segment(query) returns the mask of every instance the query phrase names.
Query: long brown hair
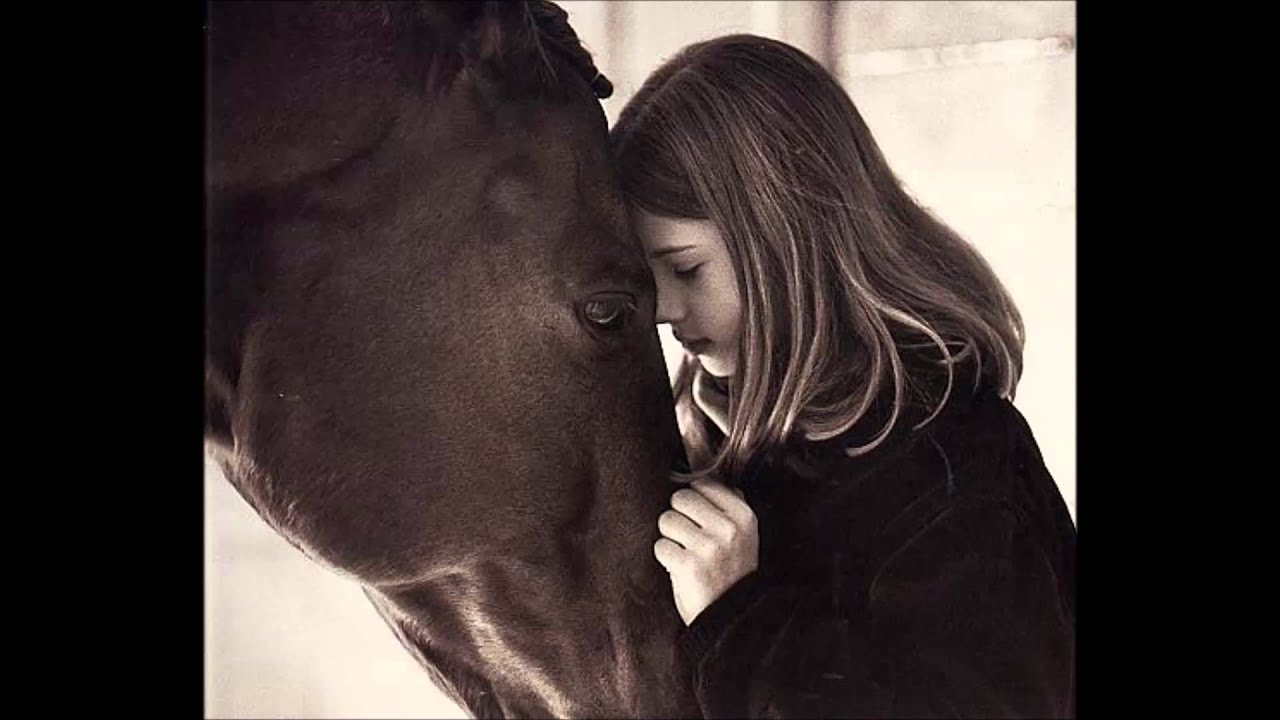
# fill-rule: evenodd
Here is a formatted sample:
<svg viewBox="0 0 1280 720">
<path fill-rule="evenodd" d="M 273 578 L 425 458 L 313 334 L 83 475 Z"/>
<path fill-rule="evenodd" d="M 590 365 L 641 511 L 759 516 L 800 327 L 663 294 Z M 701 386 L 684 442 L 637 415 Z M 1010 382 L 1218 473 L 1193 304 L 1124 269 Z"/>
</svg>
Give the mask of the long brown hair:
<svg viewBox="0 0 1280 720">
<path fill-rule="evenodd" d="M 883 418 L 880 429 L 846 451 L 855 456 L 883 443 L 912 399 L 937 401 L 918 428 L 936 416 L 952 392 L 957 367 L 972 366 L 974 387 L 983 380 L 1011 399 L 1021 374 L 1024 331 L 1020 314 L 1005 288 L 979 253 L 910 197 L 892 172 L 849 96 L 828 72 L 800 50 L 780 42 L 752 35 L 732 35 L 688 46 L 652 74 L 622 112 L 609 138 L 611 155 L 630 204 L 657 215 L 713 220 L 727 245 L 744 303 L 738 370 L 730 382 L 729 433 L 717 450 L 710 447 L 703 417 L 692 400 L 691 385 L 698 361 L 687 357 L 674 383 L 678 415 L 693 466 L 702 473 L 738 474 L 755 453 L 776 448 L 798 433 L 807 440 L 827 440 L 844 434 L 865 418 Z M 892 388 L 883 413 L 870 411 Z"/>
</svg>

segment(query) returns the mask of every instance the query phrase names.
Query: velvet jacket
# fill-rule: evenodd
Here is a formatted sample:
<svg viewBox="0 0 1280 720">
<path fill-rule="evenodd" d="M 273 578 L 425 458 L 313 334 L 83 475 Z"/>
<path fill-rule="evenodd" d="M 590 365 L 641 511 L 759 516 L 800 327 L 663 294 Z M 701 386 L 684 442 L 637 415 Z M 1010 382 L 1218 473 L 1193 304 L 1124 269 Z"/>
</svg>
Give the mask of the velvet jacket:
<svg viewBox="0 0 1280 720">
<path fill-rule="evenodd" d="M 984 387 L 976 392 L 956 390 L 942 412 L 920 431 L 910 428 L 922 415 L 907 415 L 882 446 L 862 457 L 849 457 L 842 449 L 857 437 L 794 444 L 750 464 L 738 484 L 757 516 L 760 535 L 760 565 L 697 616 L 680 643 L 693 665 L 695 691 L 706 717 L 910 717 L 1075 717 L 1075 526 L 1024 418 L 1012 404 Z"/>
</svg>

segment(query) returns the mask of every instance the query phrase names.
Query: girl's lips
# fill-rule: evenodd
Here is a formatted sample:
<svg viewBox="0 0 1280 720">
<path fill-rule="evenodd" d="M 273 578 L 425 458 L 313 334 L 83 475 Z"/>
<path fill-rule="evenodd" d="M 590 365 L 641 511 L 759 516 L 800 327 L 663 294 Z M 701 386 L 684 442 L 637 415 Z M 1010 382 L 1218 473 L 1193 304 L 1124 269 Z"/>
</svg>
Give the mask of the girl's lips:
<svg viewBox="0 0 1280 720">
<path fill-rule="evenodd" d="M 681 341 L 681 343 L 686 350 L 694 354 L 704 354 L 713 344 L 711 340 L 707 339 L 699 339 L 695 340 Z"/>
</svg>

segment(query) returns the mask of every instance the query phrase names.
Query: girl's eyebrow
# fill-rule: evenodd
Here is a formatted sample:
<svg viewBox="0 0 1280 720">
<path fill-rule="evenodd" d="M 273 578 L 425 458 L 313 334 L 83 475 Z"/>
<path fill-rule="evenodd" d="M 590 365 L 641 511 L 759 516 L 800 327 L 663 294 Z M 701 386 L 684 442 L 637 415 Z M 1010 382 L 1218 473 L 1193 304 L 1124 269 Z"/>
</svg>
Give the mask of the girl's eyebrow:
<svg viewBox="0 0 1280 720">
<path fill-rule="evenodd" d="M 663 248 L 650 253 L 649 257 L 652 259 L 656 259 L 668 255 L 696 248 L 692 245 L 685 245 L 683 246 L 678 246 Z"/>
</svg>

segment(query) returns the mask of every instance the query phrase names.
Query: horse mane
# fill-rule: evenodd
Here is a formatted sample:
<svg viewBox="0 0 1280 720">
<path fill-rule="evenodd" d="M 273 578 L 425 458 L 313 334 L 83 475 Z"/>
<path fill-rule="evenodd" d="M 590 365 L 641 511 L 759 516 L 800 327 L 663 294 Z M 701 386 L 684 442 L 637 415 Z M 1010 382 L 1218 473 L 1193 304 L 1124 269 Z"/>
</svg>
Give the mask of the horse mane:
<svg viewBox="0 0 1280 720">
<path fill-rule="evenodd" d="M 614 86 L 597 68 L 590 53 L 583 45 L 568 21 L 568 12 L 548 0 L 522 0 L 518 2 L 497 1 L 464 3 L 416 3 L 409 15 L 409 41 L 418 53 L 427 49 L 425 87 L 436 92 L 447 89 L 463 66 L 470 64 L 480 68 L 509 94 L 539 97 L 562 97 L 569 92 L 570 85 L 563 73 L 571 73 L 585 82 L 598 99 L 609 98 Z"/>
<path fill-rule="evenodd" d="M 545 0 L 535 0 L 521 3 L 524 13 L 525 22 L 524 26 L 527 45 L 532 49 L 541 61 L 532 66 L 543 87 L 554 87 L 560 85 L 552 56 L 559 56 L 587 83 L 598 99 L 606 99 L 612 95 L 613 85 L 596 67 L 591 54 L 583 45 L 568 21 L 568 14 L 564 9 Z"/>
</svg>

